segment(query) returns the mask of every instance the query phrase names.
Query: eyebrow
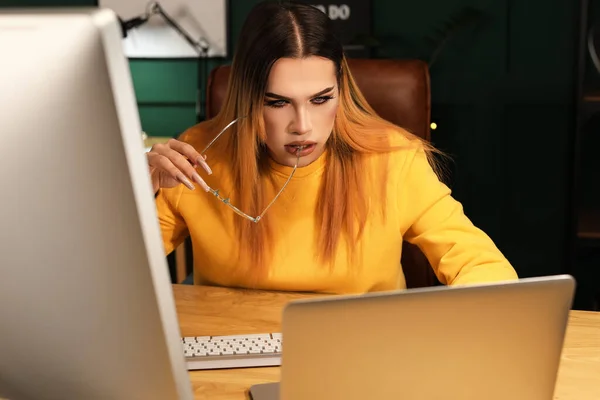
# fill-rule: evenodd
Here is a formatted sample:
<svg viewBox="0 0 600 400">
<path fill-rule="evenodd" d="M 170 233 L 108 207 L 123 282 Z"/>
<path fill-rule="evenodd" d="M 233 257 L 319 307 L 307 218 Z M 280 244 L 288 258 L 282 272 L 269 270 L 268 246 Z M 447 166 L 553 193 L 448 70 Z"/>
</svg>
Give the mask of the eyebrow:
<svg viewBox="0 0 600 400">
<path fill-rule="evenodd" d="M 271 92 L 267 92 L 266 94 L 265 92 L 265 98 L 266 97 L 283 100 L 291 101 L 291 99 L 282 95 L 276 94 Z M 312 98 L 320 96 L 334 89 L 334 85 L 330 87 L 326 88 L 310 96 Z"/>
</svg>

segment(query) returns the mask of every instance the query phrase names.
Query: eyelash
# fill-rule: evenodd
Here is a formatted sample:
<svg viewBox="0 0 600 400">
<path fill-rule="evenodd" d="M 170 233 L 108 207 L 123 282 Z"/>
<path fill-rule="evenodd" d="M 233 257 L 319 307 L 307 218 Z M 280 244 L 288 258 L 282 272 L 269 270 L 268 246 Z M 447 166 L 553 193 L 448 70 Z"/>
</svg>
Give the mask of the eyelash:
<svg viewBox="0 0 600 400">
<path fill-rule="evenodd" d="M 288 102 L 285 100 L 274 100 L 272 101 L 267 101 L 265 104 L 266 106 L 274 108 L 281 108 L 285 106 Z M 322 105 L 326 103 L 330 100 L 334 98 L 333 96 L 320 96 L 311 100 L 311 102 L 315 105 Z M 318 102 L 314 102 L 316 99 Z"/>
</svg>

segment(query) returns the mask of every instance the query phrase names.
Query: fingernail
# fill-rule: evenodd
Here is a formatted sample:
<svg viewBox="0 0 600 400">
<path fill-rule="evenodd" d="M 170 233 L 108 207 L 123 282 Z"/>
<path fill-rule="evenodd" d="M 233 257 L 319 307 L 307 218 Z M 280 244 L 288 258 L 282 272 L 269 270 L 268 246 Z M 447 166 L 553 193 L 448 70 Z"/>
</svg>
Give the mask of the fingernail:
<svg viewBox="0 0 600 400">
<path fill-rule="evenodd" d="M 212 170 L 211 169 L 205 161 L 203 157 L 199 157 L 197 161 L 197 164 L 201 165 L 208 174 L 210 175 L 212 174 Z"/>
<path fill-rule="evenodd" d="M 179 181 L 185 185 L 188 189 L 193 190 L 195 189 L 194 185 L 182 174 L 179 174 L 177 177 Z"/>
<path fill-rule="evenodd" d="M 208 192 L 210 188 L 209 187 L 199 175 L 195 172 L 194 172 L 192 176 L 193 180 L 197 183 L 207 192 Z"/>
</svg>

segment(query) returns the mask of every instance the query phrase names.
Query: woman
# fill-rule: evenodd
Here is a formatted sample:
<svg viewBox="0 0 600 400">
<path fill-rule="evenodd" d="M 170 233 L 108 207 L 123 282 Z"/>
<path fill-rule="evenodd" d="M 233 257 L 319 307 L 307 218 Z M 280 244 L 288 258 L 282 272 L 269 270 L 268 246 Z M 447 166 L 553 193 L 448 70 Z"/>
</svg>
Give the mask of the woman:
<svg viewBox="0 0 600 400">
<path fill-rule="evenodd" d="M 377 117 L 358 90 L 327 16 L 312 6 L 282 2 L 264 2 L 253 8 L 242 29 L 232 64 L 230 81 L 223 108 L 215 118 L 192 127 L 177 140 L 151 148 L 148 157 L 165 249 L 168 254 L 190 234 L 194 252 L 194 283 L 276 290 L 351 293 L 405 288 L 405 281 L 400 262 L 403 239 L 420 246 L 443 284 L 461 284 L 513 279 L 517 277 L 513 268 L 485 233 L 473 226 L 430 165 L 433 148 L 406 131 Z"/>
</svg>

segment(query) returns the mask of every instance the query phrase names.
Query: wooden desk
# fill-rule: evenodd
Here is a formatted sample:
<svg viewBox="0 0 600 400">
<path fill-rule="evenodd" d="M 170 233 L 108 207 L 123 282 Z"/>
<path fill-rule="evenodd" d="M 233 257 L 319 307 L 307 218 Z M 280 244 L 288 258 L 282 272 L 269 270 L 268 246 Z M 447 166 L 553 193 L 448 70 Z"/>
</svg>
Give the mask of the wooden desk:
<svg viewBox="0 0 600 400">
<path fill-rule="evenodd" d="M 147 137 L 144 139 L 144 143 L 145 147 L 151 147 L 155 144 L 168 142 L 167 141 L 172 138 L 170 137 L 165 137 L 149 136 L 151 137 Z"/>
<path fill-rule="evenodd" d="M 309 297 L 309 295 L 226 289 L 184 285 L 173 285 L 182 336 L 192 336 L 251 333 L 280 332 L 281 309 L 289 300 Z M 554 400 L 600 400 L 600 313 L 573 311 L 570 317 Z M 248 399 L 247 390 L 252 384 L 279 381 L 279 368 L 275 367 L 262 368 L 197 371 L 191 371 L 190 376 L 196 399 L 227 400 L 237 400 Z"/>
</svg>

